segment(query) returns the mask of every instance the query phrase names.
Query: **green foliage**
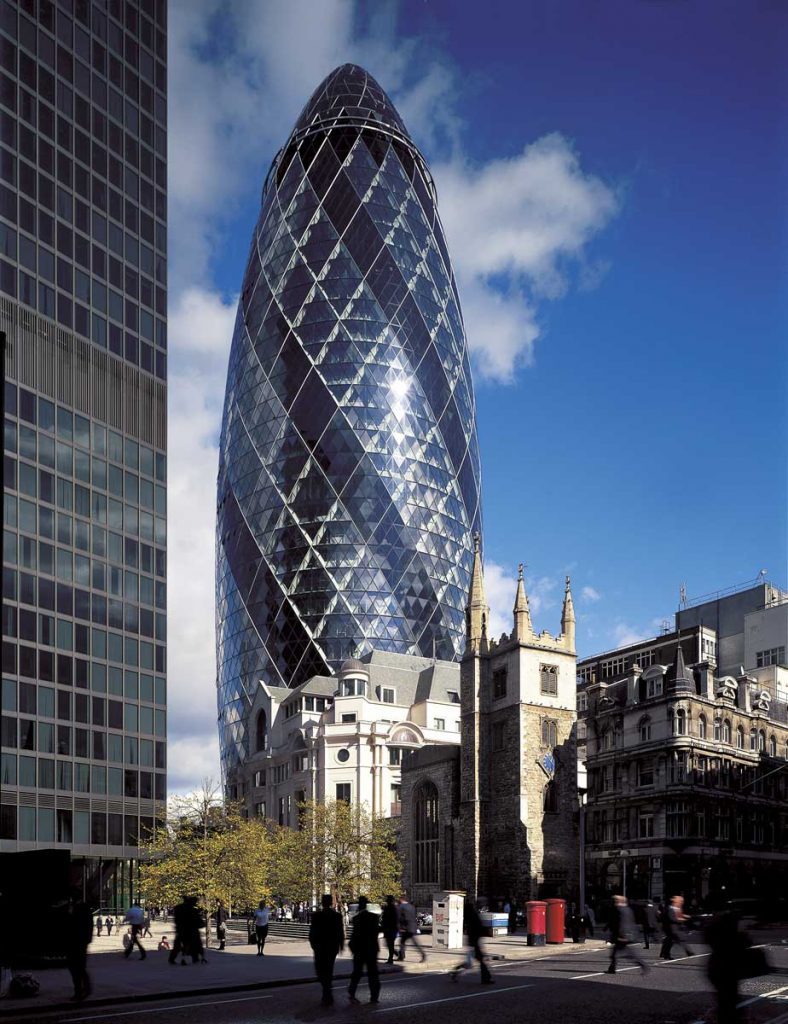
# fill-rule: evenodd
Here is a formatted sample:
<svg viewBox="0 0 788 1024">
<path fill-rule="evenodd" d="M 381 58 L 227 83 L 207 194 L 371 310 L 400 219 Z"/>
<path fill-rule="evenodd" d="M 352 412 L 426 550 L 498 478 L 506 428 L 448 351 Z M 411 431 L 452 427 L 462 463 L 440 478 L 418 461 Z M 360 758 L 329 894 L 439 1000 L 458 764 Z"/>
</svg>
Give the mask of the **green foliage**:
<svg viewBox="0 0 788 1024">
<path fill-rule="evenodd" d="M 261 899 L 270 899 L 269 868 L 273 847 L 269 830 L 264 819 L 244 819 L 236 805 L 220 805 L 213 790 L 206 788 L 199 796 L 175 802 L 164 827 L 159 829 L 144 843 L 145 859 L 140 868 L 141 892 L 147 902 L 169 907 L 179 903 L 184 895 L 196 895 L 204 909 L 211 911 L 220 899 L 229 907 L 252 907 Z"/>
<path fill-rule="evenodd" d="M 372 816 L 365 805 L 350 805 L 343 801 L 331 801 L 324 805 L 309 801 L 300 806 L 300 831 L 278 830 L 275 842 L 282 844 L 282 856 L 276 856 L 276 872 L 282 872 L 283 891 L 275 885 L 276 892 L 285 891 L 292 898 L 310 898 L 330 891 L 340 903 L 352 902 L 361 893 L 373 900 L 381 900 L 388 892 L 397 892 L 400 882 L 401 866 L 394 850 L 395 837 L 392 825 L 388 819 Z"/>
<path fill-rule="evenodd" d="M 141 893 L 148 903 L 172 907 L 186 895 L 196 895 L 204 909 L 211 912 L 219 899 L 229 908 L 248 909 L 262 900 L 310 900 L 330 891 L 339 902 L 349 903 L 361 894 L 380 901 L 387 893 L 399 891 L 401 867 L 395 852 L 395 834 L 390 820 L 372 816 L 366 806 L 333 801 L 325 805 L 310 801 L 300 805 L 300 830 L 277 826 L 264 818 L 244 818 L 237 805 L 219 803 L 218 788 L 206 783 L 201 794 L 171 804 L 168 819 L 144 844 L 145 858 L 140 868 Z"/>
</svg>

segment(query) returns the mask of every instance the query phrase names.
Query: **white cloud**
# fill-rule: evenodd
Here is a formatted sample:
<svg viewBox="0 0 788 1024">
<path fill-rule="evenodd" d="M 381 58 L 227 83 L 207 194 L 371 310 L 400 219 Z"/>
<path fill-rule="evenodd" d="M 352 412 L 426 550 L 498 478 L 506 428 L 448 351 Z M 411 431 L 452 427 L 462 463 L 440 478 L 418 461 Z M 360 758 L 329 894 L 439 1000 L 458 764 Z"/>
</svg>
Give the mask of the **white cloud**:
<svg viewBox="0 0 788 1024">
<path fill-rule="evenodd" d="M 648 631 L 636 628 L 623 622 L 619 622 L 612 628 L 611 635 L 614 647 L 623 647 L 637 643 L 647 638 L 650 634 Z"/>
<path fill-rule="evenodd" d="M 496 639 L 503 633 L 511 633 L 513 626 L 513 608 L 515 600 L 517 580 L 517 572 L 490 560 L 484 562 L 484 580 L 485 594 L 490 610 L 490 623 L 489 636 Z M 538 624 L 535 617 L 544 612 L 549 611 L 558 605 L 558 580 L 552 577 L 543 575 L 532 579 L 526 577 L 525 584 L 533 626 L 537 633 L 545 628 L 557 635 L 560 630 L 560 622 Z"/>
<path fill-rule="evenodd" d="M 485 596 L 490 609 L 489 632 L 489 638 L 498 638 L 503 632 L 511 633 L 513 623 L 512 610 L 514 605 L 516 584 L 516 574 L 512 574 L 510 570 L 499 564 L 489 560 L 484 563 L 484 580 Z"/>
<path fill-rule="evenodd" d="M 445 57 L 420 39 L 404 37 L 397 29 L 395 4 L 380 4 L 366 10 L 353 0 L 247 0 L 171 0 L 169 34 L 170 371 L 169 390 L 169 579 L 170 781 L 174 789 L 193 788 L 204 775 L 217 775 L 214 622 L 214 529 L 217 446 L 227 359 L 237 301 L 222 294 L 215 281 L 231 229 L 243 207 L 253 208 L 270 162 L 316 84 L 336 65 L 354 61 L 370 69 L 393 98 L 415 140 L 431 158 L 460 289 L 470 345 L 482 376 L 506 382 L 529 360 L 540 332 L 539 301 L 559 296 L 569 286 L 568 264 L 576 266 L 582 287 L 599 271 L 587 258 L 586 245 L 614 214 L 617 201 L 609 187 L 583 171 L 568 142 L 556 134 L 531 144 L 514 157 L 473 166 L 463 154 L 457 73 Z M 487 568 L 492 632 L 510 631 L 515 577 L 491 563 Z M 556 582 L 545 577 L 528 583 L 532 614 L 554 605 Z"/>
<path fill-rule="evenodd" d="M 168 482 L 169 526 L 168 577 L 170 785 L 174 788 L 189 788 L 204 775 L 218 775 L 215 679 L 214 592 L 214 524 L 218 434 L 227 357 L 235 313 L 235 300 L 224 302 L 219 295 L 192 288 L 178 296 L 171 305 L 169 320 L 170 347 L 173 357 L 169 386 L 169 477 Z"/>
<path fill-rule="evenodd" d="M 593 603 L 599 601 L 602 595 L 593 586 L 585 585 L 581 591 L 581 599 L 586 602 Z"/>
<path fill-rule="evenodd" d="M 469 343 L 482 376 L 499 381 L 511 381 L 517 368 L 532 361 L 534 344 L 540 332 L 537 322 L 538 301 L 561 297 L 569 286 L 569 269 L 575 263 L 585 288 L 593 278 L 586 264 L 585 249 L 589 241 L 610 221 L 618 206 L 614 191 L 598 178 L 583 171 L 578 157 L 564 137 L 554 133 L 527 145 L 521 153 L 513 158 L 493 160 L 477 168 L 458 158 L 434 168 L 442 217 L 460 288 Z"/>
</svg>

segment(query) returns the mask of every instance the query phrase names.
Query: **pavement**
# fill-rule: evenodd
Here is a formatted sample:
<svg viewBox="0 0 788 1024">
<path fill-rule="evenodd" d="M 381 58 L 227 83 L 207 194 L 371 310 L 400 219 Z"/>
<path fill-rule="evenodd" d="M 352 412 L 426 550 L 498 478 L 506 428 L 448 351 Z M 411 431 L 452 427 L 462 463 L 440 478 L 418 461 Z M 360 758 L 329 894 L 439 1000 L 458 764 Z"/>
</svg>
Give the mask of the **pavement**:
<svg viewBox="0 0 788 1024">
<path fill-rule="evenodd" d="M 614 976 L 607 973 L 609 950 L 600 942 L 529 949 L 519 938 L 489 942 L 489 951 L 507 958 L 491 962 L 495 984 L 481 985 L 477 966 L 452 982 L 446 968 L 458 962 L 457 953 L 432 952 L 425 964 L 408 962 L 383 975 L 380 1003 L 371 1006 L 365 979 L 358 989 L 359 1004 L 350 1004 L 347 994 L 348 959 L 339 960 L 334 986 L 335 1006 L 321 1008 L 317 984 L 301 984 L 300 965 L 304 957 L 303 943 L 271 942 L 270 957 L 256 958 L 253 948 L 234 947 L 226 954 L 212 953 L 208 966 L 170 967 L 151 955 L 144 961 L 120 962 L 125 974 L 126 994 L 103 1004 L 96 1001 L 66 1008 L 35 999 L 25 1015 L 18 1003 L 13 1009 L 17 1019 L 52 1024 L 241 1024 L 359 1024 L 359 1018 L 381 1015 L 402 1024 L 479 1024 L 479 1020 L 505 1024 L 618 1024 L 716 1024 L 713 995 L 706 977 L 708 950 L 693 945 L 692 955 L 659 963 L 657 946 L 641 952 L 649 969 L 644 972 L 634 963 L 622 963 Z M 748 1024 L 788 1024 L 788 932 L 769 934 L 770 975 L 742 983 L 740 1006 Z M 143 972 L 150 972 L 151 984 L 164 984 L 168 970 L 174 975 L 193 976 L 197 987 L 215 964 L 217 976 L 237 970 L 240 978 L 260 979 L 223 992 L 158 992 L 156 997 L 129 995 L 129 987 L 148 985 Z M 98 985 L 124 975 L 117 970 L 118 949 L 92 955 L 91 964 Z M 281 977 L 289 963 L 289 980 Z M 15 1018 L 3 1016 L 4 1024 Z"/>
<path fill-rule="evenodd" d="M 227 950 L 219 951 L 214 940 L 206 954 L 207 964 L 169 964 L 167 951 L 158 952 L 156 948 L 163 934 L 172 942 L 175 933 L 172 923 L 165 920 L 152 924 L 152 938 L 142 940 L 148 956 L 142 961 L 136 948 L 128 959 L 123 956 L 122 935 L 94 937 L 89 949 L 88 968 L 94 992 L 80 1007 L 116 1007 L 166 998 L 291 986 L 314 982 L 312 953 L 307 941 L 269 935 L 263 958 L 256 955 L 256 946 L 248 945 L 239 929 L 228 929 Z M 41 1014 L 44 1009 L 73 1008 L 71 979 L 66 969 L 58 967 L 34 972 L 40 986 L 37 996 L 28 1000 L 0 999 L 0 1019 Z M 446 973 L 462 957 L 459 951 L 432 950 L 432 935 L 423 935 L 418 938 L 428 954 L 427 962 L 421 963 L 415 951 L 409 949 L 406 961 L 389 966 L 381 962 L 381 973 L 387 975 L 418 974 L 428 972 Z M 561 946 L 528 947 L 525 934 L 486 940 L 486 952 L 493 962 L 528 960 L 580 948 L 570 941 Z M 352 965 L 347 947 L 336 963 L 335 975 L 339 980 L 349 977 Z M 605 947 L 601 940 L 590 940 L 587 947 Z"/>
</svg>

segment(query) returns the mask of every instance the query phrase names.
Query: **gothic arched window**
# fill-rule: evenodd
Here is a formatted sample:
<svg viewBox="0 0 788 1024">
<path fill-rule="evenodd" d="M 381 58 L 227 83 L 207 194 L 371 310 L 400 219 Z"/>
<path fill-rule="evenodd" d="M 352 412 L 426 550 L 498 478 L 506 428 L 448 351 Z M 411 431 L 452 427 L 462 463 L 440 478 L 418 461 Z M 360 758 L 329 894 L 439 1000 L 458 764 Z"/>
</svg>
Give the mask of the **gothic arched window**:
<svg viewBox="0 0 788 1024">
<path fill-rule="evenodd" d="M 424 780 L 416 788 L 413 801 L 414 829 L 414 867 L 413 882 L 439 884 L 439 798 L 437 789 L 433 783 Z"/>
<path fill-rule="evenodd" d="M 722 738 L 723 742 L 727 743 L 731 743 L 732 735 L 731 726 L 731 722 L 726 718 L 723 723 L 723 729 Z"/>
<path fill-rule="evenodd" d="M 744 729 L 740 726 L 738 726 L 736 732 L 736 745 L 738 749 L 744 749 Z"/>
<path fill-rule="evenodd" d="M 698 735 L 700 739 L 706 739 L 707 735 L 707 721 L 705 715 L 701 714 L 698 720 Z"/>
<path fill-rule="evenodd" d="M 268 740 L 267 727 L 267 717 L 265 711 L 261 709 L 256 716 L 256 734 L 255 751 L 258 752 L 262 751 L 266 748 Z"/>
</svg>

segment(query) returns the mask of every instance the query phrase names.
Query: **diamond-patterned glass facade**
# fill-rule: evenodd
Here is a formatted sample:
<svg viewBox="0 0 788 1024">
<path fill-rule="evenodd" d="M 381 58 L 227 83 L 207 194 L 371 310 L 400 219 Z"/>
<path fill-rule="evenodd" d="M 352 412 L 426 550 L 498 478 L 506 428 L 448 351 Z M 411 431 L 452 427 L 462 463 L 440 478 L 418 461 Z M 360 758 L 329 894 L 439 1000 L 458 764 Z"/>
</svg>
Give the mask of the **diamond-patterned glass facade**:
<svg viewBox="0 0 788 1024">
<path fill-rule="evenodd" d="M 217 677 L 220 736 L 225 775 L 248 751 L 248 709 L 259 681 L 295 687 L 316 673 L 334 672 L 349 654 L 373 648 L 445 658 L 460 656 L 475 531 L 480 529 L 480 469 L 473 388 L 459 300 L 429 172 L 386 94 L 362 68 L 346 64 L 333 72 L 315 92 L 268 173 L 243 284 L 231 349 L 221 438 L 217 504 Z"/>
</svg>

